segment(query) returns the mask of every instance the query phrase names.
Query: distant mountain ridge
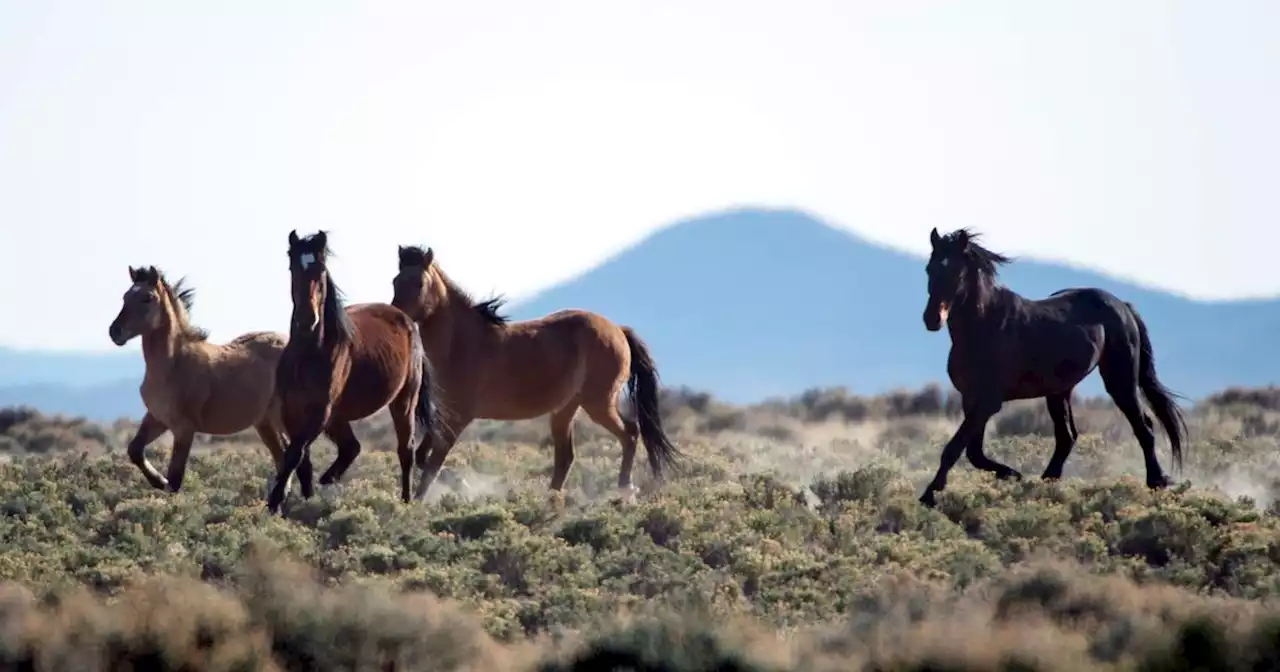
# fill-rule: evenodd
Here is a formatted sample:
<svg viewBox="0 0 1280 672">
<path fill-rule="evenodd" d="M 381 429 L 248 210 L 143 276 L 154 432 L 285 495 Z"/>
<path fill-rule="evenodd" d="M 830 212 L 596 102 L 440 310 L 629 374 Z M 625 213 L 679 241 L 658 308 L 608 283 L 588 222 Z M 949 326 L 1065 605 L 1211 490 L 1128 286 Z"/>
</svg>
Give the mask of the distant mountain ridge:
<svg viewBox="0 0 1280 672">
<path fill-rule="evenodd" d="M 744 208 L 684 220 L 660 230 L 581 275 L 510 307 L 512 318 L 527 319 L 565 308 L 589 308 L 636 329 L 651 347 L 665 382 L 706 390 L 727 401 L 748 402 L 818 386 L 839 385 L 867 394 L 945 381 L 945 361 L 950 342 L 945 333 L 927 333 L 920 318 L 926 300 L 924 258 L 878 245 L 798 211 Z M 1134 303 L 1150 327 L 1159 373 L 1176 392 L 1196 398 L 1231 385 L 1264 385 L 1280 380 L 1280 360 L 1270 354 L 1280 327 L 1280 299 L 1203 303 L 1085 270 L 1024 259 L 1002 269 L 1001 281 L 1022 295 L 1037 299 L 1068 286 L 1098 286 Z M 43 410 L 105 419 L 142 414 L 137 388 L 143 366 L 138 353 L 27 353 L 0 348 L 0 406 L 26 402 Z M 1096 373 L 1078 389 L 1086 395 L 1103 392 Z M 1000 241 L 987 240 L 996 251 Z"/>
</svg>

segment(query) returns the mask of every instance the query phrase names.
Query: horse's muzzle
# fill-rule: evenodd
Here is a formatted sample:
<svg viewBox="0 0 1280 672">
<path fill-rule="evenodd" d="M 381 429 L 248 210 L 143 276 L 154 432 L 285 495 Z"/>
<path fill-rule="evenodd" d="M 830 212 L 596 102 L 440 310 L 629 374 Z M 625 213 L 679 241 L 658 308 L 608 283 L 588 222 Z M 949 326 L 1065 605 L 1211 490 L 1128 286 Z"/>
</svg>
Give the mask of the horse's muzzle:
<svg viewBox="0 0 1280 672">
<path fill-rule="evenodd" d="M 940 330 L 947 319 L 949 311 L 948 303 L 941 302 L 935 306 L 932 303 L 926 307 L 923 316 L 924 325 L 928 331 L 935 332 Z"/>
<path fill-rule="evenodd" d="M 121 329 L 114 323 L 109 327 L 109 336 L 114 344 L 118 346 L 124 346 L 132 336 L 123 334 Z"/>
</svg>

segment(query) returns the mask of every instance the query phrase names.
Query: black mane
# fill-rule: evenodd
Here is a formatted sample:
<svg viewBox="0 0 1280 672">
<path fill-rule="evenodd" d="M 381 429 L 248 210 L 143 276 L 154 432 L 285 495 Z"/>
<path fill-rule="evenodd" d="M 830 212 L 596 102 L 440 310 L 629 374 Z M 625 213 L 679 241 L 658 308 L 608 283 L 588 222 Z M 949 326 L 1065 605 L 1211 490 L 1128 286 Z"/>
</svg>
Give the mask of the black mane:
<svg viewBox="0 0 1280 672">
<path fill-rule="evenodd" d="M 194 305 L 195 289 L 186 285 L 186 277 L 181 278 L 175 283 L 170 283 L 160 269 L 153 265 L 136 269 L 137 277 L 139 281 L 154 283 L 178 302 L 175 308 L 179 314 L 180 320 L 185 326 L 185 330 L 188 336 L 195 340 L 205 340 L 209 337 L 207 330 L 191 324 L 189 314 Z"/>
<path fill-rule="evenodd" d="M 335 339 L 335 343 L 347 343 L 353 339 L 355 331 L 354 326 L 346 309 L 342 291 L 334 282 L 331 276 L 326 269 L 326 292 L 324 306 L 324 329 L 326 336 Z"/>
<path fill-rule="evenodd" d="M 489 323 L 499 327 L 509 322 L 509 317 L 500 312 L 501 308 L 505 305 L 506 299 L 498 295 L 482 301 L 472 303 L 472 308 L 483 318 Z"/>
<path fill-rule="evenodd" d="M 502 314 L 501 309 L 506 305 L 506 299 L 500 295 L 477 301 L 451 279 L 441 274 L 450 289 L 462 300 L 469 304 L 474 311 L 487 323 L 496 326 L 506 325 L 510 320 L 509 316 Z M 425 262 L 427 255 L 427 250 L 421 246 L 405 246 L 400 249 L 400 264 L 405 265 L 421 265 Z"/>
<path fill-rule="evenodd" d="M 998 286 L 999 268 L 1012 262 L 1012 258 L 985 248 L 978 242 L 982 234 L 962 227 L 943 238 L 953 244 L 967 240 L 964 257 L 965 261 L 964 266 L 965 276 L 961 286 L 961 293 L 971 294 L 979 309 L 992 299 Z"/>
</svg>

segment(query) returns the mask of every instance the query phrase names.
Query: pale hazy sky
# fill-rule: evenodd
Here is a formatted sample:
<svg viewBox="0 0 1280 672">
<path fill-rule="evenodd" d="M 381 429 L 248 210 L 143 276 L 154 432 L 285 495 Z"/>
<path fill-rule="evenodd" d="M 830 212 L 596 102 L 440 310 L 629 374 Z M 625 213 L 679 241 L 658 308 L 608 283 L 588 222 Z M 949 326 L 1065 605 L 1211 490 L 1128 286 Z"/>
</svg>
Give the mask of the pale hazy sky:
<svg viewBox="0 0 1280 672">
<path fill-rule="evenodd" d="M 499 291 L 518 298 L 584 270 L 656 227 L 690 214 L 739 205 L 796 206 L 898 248 L 925 252 L 929 227 L 979 226 L 1002 251 L 1072 261 L 1202 298 L 1280 293 L 1274 260 L 1280 241 L 1280 2 L 1132 0 L 936 1 L 591 0 L 91 2 L 0 1 L 0 345 L 109 350 L 107 326 L 119 308 L 128 265 L 154 264 L 198 287 L 195 319 L 221 341 L 252 329 L 284 329 L 288 323 L 287 232 L 331 229 L 334 275 L 353 301 L 390 300 L 396 244 L 431 244 L 447 270 L 476 294 Z"/>
</svg>

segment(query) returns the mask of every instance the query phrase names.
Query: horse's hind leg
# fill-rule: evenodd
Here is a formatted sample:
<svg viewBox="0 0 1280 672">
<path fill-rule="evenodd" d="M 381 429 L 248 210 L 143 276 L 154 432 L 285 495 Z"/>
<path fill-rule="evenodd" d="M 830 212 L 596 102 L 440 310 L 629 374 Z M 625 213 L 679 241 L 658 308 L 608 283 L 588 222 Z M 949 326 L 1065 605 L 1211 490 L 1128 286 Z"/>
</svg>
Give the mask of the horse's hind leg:
<svg viewBox="0 0 1280 672">
<path fill-rule="evenodd" d="M 1137 353 L 1130 347 L 1109 349 L 1100 364 L 1099 369 L 1106 390 L 1128 421 L 1143 451 L 1146 470 L 1146 481 L 1149 488 L 1162 488 L 1170 483 L 1160 464 L 1156 452 L 1153 420 L 1142 409 L 1139 400 Z"/>
<path fill-rule="evenodd" d="M 327 486 L 337 483 L 342 478 L 361 452 L 361 445 L 354 432 L 350 422 L 331 420 L 324 433 L 337 446 L 337 455 L 333 463 L 321 476 L 319 480 L 319 486 Z"/>
<path fill-rule="evenodd" d="M 140 469 L 146 479 L 152 487 L 164 490 L 167 486 L 166 481 L 148 461 L 145 454 L 145 448 L 169 430 L 165 425 L 148 412 L 141 421 L 134 437 L 130 440 L 127 450 L 130 461 Z"/>
<path fill-rule="evenodd" d="M 1045 480 L 1061 478 L 1065 463 L 1071 452 L 1078 435 L 1075 430 L 1073 414 L 1070 404 L 1070 393 L 1063 395 L 1052 395 L 1045 398 L 1047 409 L 1054 426 L 1055 438 L 1055 450 L 1042 476 Z"/>
<path fill-rule="evenodd" d="M 414 459 L 421 473 L 419 483 L 415 493 L 415 498 L 420 501 L 424 498 L 429 488 L 441 474 L 445 460 L 456 442 L 457 438 L 473 420 L 454 411 L 446 421 L 442 421 L 434 437 L 430 433 L 422 439 L 414 454 Z M 460 477 L 447 477 L 455 488 L 464 489 L 467 483 Z"/>
<path fill-rule="evenodd" d="M 634 498 L 635 487 L 631 480 L 639 433 L 637 422 L 621 418 L 615 403 L 583 405 L 583 409 L 592 420 L 617 438 L 622 447 L 622 456 L 617 485 L 621 496 L 628 501 Z"/>
<path fill-rule="evenodd" d="M 554 445 L 554 469 L 550 485 L 550 489 L 557 492 L 562 490 L 574 462 L 573 421 L 579 408 L 578 400 L 573 400 L 567 405 L 551 414 L 550 419 L 550 427 L 551 435 Z"/>
<path fill-rule="evenodd" d="M 392 401 L 389 408 L 397 441 L 397 455 L 401 470 L 401 498 L 404 503 L 410 503 L 412 470 L 414 464 L 413 429 L 415 416 L 414 409 L 417 399 L 417 394 L 403 392 Z M 416 386 L 405 386 L 408 392 L 417 393 Z"/>
</svg>

